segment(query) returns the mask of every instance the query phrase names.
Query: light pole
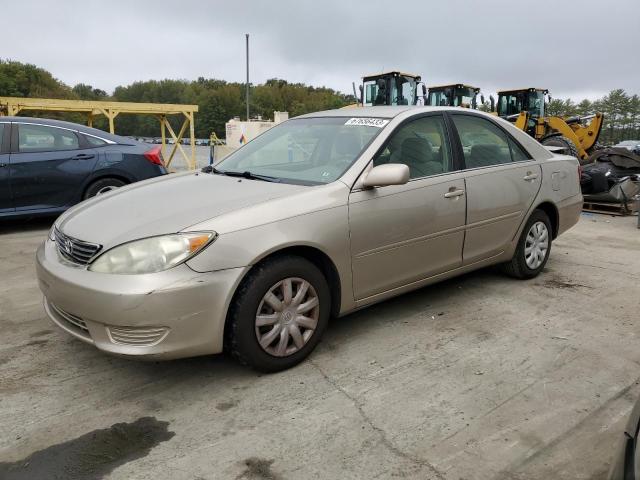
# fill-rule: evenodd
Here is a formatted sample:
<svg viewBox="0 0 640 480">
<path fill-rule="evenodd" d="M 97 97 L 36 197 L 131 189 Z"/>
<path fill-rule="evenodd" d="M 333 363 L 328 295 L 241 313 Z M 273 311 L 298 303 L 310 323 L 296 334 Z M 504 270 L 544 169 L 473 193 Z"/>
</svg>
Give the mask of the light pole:
<svg viewBox="0 0 640 480">
<path fill-rule="evenodd" d="M 250 118 L 249 95 L 249 33 L 245 34 L 246 38 L 246 118 L 248 122 Z"/>
</svg>

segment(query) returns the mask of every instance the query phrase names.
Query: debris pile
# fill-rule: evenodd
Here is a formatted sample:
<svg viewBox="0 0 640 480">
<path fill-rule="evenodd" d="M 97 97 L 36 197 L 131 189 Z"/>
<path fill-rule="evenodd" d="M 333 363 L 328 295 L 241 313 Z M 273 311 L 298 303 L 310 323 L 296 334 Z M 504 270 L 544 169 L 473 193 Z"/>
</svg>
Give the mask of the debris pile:
<svg viewBox="0 0 640 480">
<path fill-rule="evenodd" d="M 590 163 L 583 166 L 581 178 L 581 187 L 585 202 L 595 202 L 628 204 L 640 191 L 640 156 L 631 151 L 624 148 L 617 148 L 613 147 L 599 150 L 589 157 Z"/>
</svg>

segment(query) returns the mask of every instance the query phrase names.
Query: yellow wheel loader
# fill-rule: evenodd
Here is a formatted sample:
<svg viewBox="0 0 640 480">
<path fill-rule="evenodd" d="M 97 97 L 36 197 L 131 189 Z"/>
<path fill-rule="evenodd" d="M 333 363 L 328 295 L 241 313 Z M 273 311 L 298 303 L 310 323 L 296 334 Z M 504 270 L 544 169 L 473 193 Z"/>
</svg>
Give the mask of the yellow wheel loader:
<svg viewBox="0 0 640 480">
<path fill-rule="evenodd" d="M 514 122 L 515 126 L 531 135 L 546 146 L 558 147 L 562 153 L 575 156 L 585 162 L 593 151 L 602 128 L 604 118 L 602 113 L 595 113 L 590 115 L 569 117 L 546 116 L 545 107 L 545 98 L 548 94 L 548 90 L 540 88 L 526 88 L 524 89 L 504 90 L 498 92 L 497 114 L 501 117 Z"/>
<path fill-rule="evenodd" d="M 360 87 L 360 95 L 356 94 L 355 82 L 353 85 L 354 95 L 359 101 L 358 105 L 352 106 L 403 105 L 417 105 L 420 99 L 424 99 L 426 95 L 426 87 L 421 81 L 421 77 L 413 74 L 396 71 L 390 71 L 377 74 L 364 76 L 362 85 Z"/>
<path fill-rule="evenodd" d="M 460 106 L 460 107 L 477 109 L 477 96 L 480 92 L 480 88 L 464 84 L 453 84 L 449 85 L 433 86 L 428 88 L 428 95 L 424 105 L 433 106 Z M 484 98 L 481 98 L 482 103 L 484 103 Z"/>
</svg>

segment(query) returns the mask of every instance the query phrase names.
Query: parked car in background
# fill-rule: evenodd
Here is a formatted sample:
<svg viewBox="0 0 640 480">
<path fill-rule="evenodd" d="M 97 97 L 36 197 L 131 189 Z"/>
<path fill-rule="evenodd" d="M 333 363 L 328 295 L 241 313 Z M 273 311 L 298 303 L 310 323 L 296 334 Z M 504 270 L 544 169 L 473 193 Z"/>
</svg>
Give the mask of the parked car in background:
<svg viewBox="0 0 640 480">
<path fill-rule="evenodd" d="M 621 432 L 616 451 L 613 458 L 608 478 L 610 480 L 640 480 L 640 445 L 638 445 L 640 424 L 640 400 L 638 400 L 632 410 L 626 425 L 624 432 Z"/>
<path fill-rule="evenodd" d="M 77 124 L 61 121 L 22 117 L 0 117 L 0 218 L 52 214 L 59 214 L 78 202 L 128 184 L 167 173 L 160 149 L 131 139 Z"/>
<path fill-rule="evenodd" d="M 330 316 L 337 316 L 432 283 L 493 264 L 501 264 L 506 273 L 521 280 L 538 276 L 548 260 L 552 241 L 578 221 L 582 207 L 577 158 L 552 154 L 530 136 L 500 118 L 468 109 L 387 106 L 327 111 L 298 117 L 277 125 L 229 155 L 217 166 L 134 185 L 81 204 L 59 217 L 37 255 L 37 271 L 47 314 L 60 328 L 103 351 L 135 357 L 163 359 L 217 353 L 226 349 L 242 362 L 267 372 L 289 368 L 304 359 L 318 343 Z M 155 208 L 161 199 L 173 199 Z"/>
</svg>

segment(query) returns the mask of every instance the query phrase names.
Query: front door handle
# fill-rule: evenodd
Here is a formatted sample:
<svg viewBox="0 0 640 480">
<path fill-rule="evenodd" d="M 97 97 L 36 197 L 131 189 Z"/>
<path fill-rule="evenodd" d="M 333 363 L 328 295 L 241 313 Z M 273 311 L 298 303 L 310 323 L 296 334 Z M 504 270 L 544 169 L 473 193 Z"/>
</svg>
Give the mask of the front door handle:
<svg viewBox="0 0 640 480">
<path fill-rule="evenodd" d="M 539 174 L 528 171 L 526 175 L 522 178 L 526 181 L 532 181 L 538 178 L 538 175 Z"/>
<path fill-rule="evenodd" d="M 72 156 L 72 160 L 82 160 L 91 159 L 95 157 L 95 155 L 91 154 L 79 154 L 73 157 Z"/>
<path fill-rule="evenodd" d="M 458 197 L 464 195 L 464 190 L 456 189 L 452 189 L 456 187 L 452 187 L 448 192 L 444 194 L 444 198 L 453 198 Z"/>
</svg>

